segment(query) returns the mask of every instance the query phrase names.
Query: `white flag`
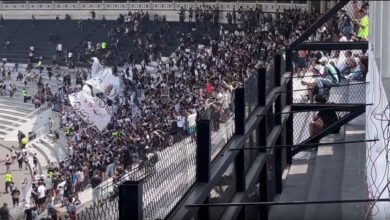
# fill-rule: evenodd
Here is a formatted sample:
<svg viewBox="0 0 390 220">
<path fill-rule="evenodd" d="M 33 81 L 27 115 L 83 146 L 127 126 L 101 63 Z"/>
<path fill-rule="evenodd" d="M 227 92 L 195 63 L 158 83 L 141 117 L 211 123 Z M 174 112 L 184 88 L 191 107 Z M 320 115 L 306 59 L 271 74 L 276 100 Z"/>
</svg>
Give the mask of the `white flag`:
<svg viewBox="0 0 390 220">
<path fill-rule="evenodd" d="M 84 82 L 89 85 L 90 85 L 99 92 L 102 92 L 108 99 L 112 100 L 119 94 L 120 90 L 120 78 L 112 74 L 112 70 L 108 68 L 106 68 L 90 79 Z"/>
<path fill-rule="evenodd" d="M 93 63 L 91 69 L 91 76 L 94 77 L 100 72 L 103 71 L 103 68 L 101 64 L 100 63 L 99 59 L 95 57 L 92 57 Z"/>
<path fill-rule="evenodd" d="M 112 111 L 111 113 L 111 107 L 107 105 L 104 101 L 97 97 L 93 97 L 83 91 L 79 91 L 81 92 L 70 94 L 69 99 L 71 105 L 76 112 L 84 121 L 90 125 L 96 126 L 100 131 L 103 131 L 111 120 Z"/>
</svg>

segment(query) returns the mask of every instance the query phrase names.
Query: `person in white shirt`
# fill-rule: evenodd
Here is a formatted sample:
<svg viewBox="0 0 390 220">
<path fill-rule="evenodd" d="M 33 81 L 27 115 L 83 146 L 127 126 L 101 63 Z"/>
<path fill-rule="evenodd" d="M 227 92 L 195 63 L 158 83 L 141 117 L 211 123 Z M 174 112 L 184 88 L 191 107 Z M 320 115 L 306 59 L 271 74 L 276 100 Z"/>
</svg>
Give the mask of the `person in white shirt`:
<svg viewBox="0 0 390 220">
<path fill-rule="evenodd" d="M 38 210 L 43 211 L 44 211 L 44 205 L 46 202 L 46 188 L 43 184 L 41 180 L 38 181 L 37 193 L 38 201 L 37 199 Z"/>
</svg>

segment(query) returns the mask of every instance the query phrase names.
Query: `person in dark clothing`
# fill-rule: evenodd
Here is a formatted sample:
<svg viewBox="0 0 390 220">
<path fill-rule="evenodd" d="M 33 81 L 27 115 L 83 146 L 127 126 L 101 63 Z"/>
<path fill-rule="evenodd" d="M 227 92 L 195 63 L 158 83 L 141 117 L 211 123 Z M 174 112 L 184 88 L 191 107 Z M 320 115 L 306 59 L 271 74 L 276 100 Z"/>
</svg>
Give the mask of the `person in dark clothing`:
<svg viewBox="0 0 390 220">
<path fill-rule="evenodd" d="M 11 218 L 11 216 L 9 210 L 7 206 L 7 203 L 5 203 L 4 202 L 3 207 L 0 208 L 0 219 L 3 220 L 10 220 Z"/>
<path fill-rule="evenodd" d="M 90 179 L 90 181 L 93 191 L 93 199 L 94 201 L 99 199 L 100 195 L 100 190 L 95 190 L 95 189 L 102 181 L 101 177 L 99 176 L 99 172 L 101 171 L 97 171 L 95 175 Z"/>
<path fill-rule="evenodd" d="M 331 110 L 327 109 L 325 110 L 320 110 L 312 119 L 309 123 L 309 130 L 310 136 L 312 136 L 318 133 L 325 128 L 329 126 L 338 120 L 338 117 L 335 111 L 336 110 Z M 326 103 L 327 100 L 326 100 L 325 96 L 321 95 L 316 95 L 314 100 L 318 103 L 322 103 L 322 104 Z"/>
</svg>

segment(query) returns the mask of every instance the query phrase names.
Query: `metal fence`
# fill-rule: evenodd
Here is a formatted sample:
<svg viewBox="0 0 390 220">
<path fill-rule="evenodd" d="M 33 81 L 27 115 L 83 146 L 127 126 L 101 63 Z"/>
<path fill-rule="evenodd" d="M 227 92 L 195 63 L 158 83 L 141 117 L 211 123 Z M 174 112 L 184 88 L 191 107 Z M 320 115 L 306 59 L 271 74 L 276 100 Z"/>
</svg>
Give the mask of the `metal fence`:
<svg viewBox="0 0 390 220">
<path fill-rule="evenodd" d="M 254 73 L 244 82 L 245 94 L 245 119 L 248 120 L 256 108 L 258 104 L 258 82 L 257 75 L 258 74 Z"/>
<path fill-rule="evenodd" d="M 293 133 L 294 137 L 294 144 L 299 144 L 301 143 L 310 137 L 309 125 L 312 120 L 314 116 L 318 115 L 319 111 L 309 111 L 311 112 L 306 112 L 294 113 L 294 127 L 298 128 L 300 129 L 294 129 Z M 347 114 L 349 113 L 347 112 L 343 112 L 334 110 L 339 119 L 340 118 L 341 118 Z M 327 128 L 325 126 L 323 129 Z"/>
<path fill-rule="evenodd" d="M 195 136 L 191 136 L 186 138 L 182 141 L 167 149 L 159 153 L 158 154 L 158 160 L 153 169 L 153 173 L 147 178 L 143 184 L 143 213 L 144 219 L 164 219 L 172 210 L 175 206 L 196 181 L 196 147 Z"/>
<path fill-rule="evenodd" d="M 296 51 L 293 60 L 294 67 L 293 72 L 293 103 L 316 103 L 316 97 L 323 97 L 327 103 L 342 104 L 364 104 L 366 101 L 366 87 L 365 76 L 368 68 L 367 58 L 364 54 L 365 51 L 361 50 L 311 50 L 307 51 Z M 309 123 L 316 112 L 303 112 L 301 113 L 294 113 L 294 127 L 299 129 L 294 129 L 294 144 L 299 144 L 310 136 L 308 128 Z M 324 79 L 333 83 L 330 86 L 323 83 Z M 346 113 L 339 113 L 340 116 Z M 336 76 L 338 80 L 334 80 Z"/>
<path fill-rule="evenodd" d="M 266 71 L 266 94 L 267 96 L 274 87 L 275 83 L 274 69 L 274 66 L 275 65 L 271 64 L 267 66 Z"/>
<path fill-rule="evenodd" d="M 211 191 L 209 195 L 209 202 L 210 204 L 215 203 L 221 203 L 230 202 L 236 190 L 236 186 L 235 169 L 234 164 L 231 164 L 227 169 L 223 175 L 221 180 Z M 210 210 L 210 220 L 216 220 L 221 219 L 222 215 L 227 207 L 211 207 Z"/>
<path fill-rule="evenodd" d="M 221 93 L 219 98 L 217 96 L 216 101 L 209 103 L 207 107 L 205 107 L 203 111 L 199 113 L 199 118 L 206 119 L 210 120 L 211 126 L 212 141 L 211 146 L 211 160 L 214 160 L 217 155 L 223 148 L 234 134 L 235 130 L 234 117 L 235 103 L 234 90 L 231 92 Z"/>
<path fill-rule="evenodd" d="M 144 179 L 151 174 L 150 169 L 141 169 L 138 167 L 133 169 L 127 173 L 117 180 L 114 180 L 111 178 L 105 181 L 93 189 L 93 199 L 91 202 L 91 204 L 84 208 L 80 211 L 77 211 L 77 219 L 80 220 L 94 220 L 92 219 L 101 220 L 115 220 L 119 219 L 118 206 L 118 190 L 119 185 L 126 181 L 130 180 L 134 181 Z"/>
<path fill-rule="evenodd" d="M 245 201 L 246 202 L 260 202 L 260 185 L 257 181 L 257 183 L 251 186 L 248 190 L 247 197 Z M 245 216 L 247 220 L 260 219 L 259 210 L 259 208 L 255 206 L 245 206 Z"/>
<path fill-rule="evenodd" d="M 118 208 L 119 210 L 118 201 L 118 196 L 114 196 L 109 198 L 108 198 L 103 202 L 94 204 L 89 207 L 85 208 L 82 212 L 77 213 L 77 219 L 80 220 L 117 220 L 119 219 L 119 215 Z"/>
<path fill-rule="evenodd" d="M 350 1 L 340 10 L 319 28 L 312 35 L 308 37 L 308 41 L 315 42 L 323 42 L 356 41 L 367 41 L 367 37 L 361 37 L 365 35 L 358 32 L 360 31 L 359 24 L 365 12 L 361 12 L 361 8 L 366 12 L 368 11 L 369 1 L 365 0 L 359 0 L 357 1 Z"/>
</svg>

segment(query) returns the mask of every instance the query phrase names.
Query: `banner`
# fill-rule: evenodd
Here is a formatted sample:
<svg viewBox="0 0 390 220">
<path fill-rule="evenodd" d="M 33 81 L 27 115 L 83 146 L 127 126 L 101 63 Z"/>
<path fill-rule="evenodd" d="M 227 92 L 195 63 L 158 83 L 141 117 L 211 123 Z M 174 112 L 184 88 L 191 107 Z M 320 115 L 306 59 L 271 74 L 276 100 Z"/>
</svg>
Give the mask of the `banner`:
<svg viewBox="0 0 390 220">
<path fill-rule="evenodd" d="M 108 99 L 112 100 L 119 94 L 120 90 L 120 78 L 112 74 L 112 70 L 107 68 L 106 68 L 90 79 L 84 82 L 87 84 L 92 86 L 94 90 L 94 94 L 96 94 L 96 92 L 102 92 Z"/>
<path fill-rule="evenodd" d="M 97 97 L 93 97 L 83 91 L 79 91 L 81 92 L 70 94 L 69 99 L 71 105 L 76 112 L 84 121 L 90 125 L 96 126 L 100 131 L 103 131 L 111 120 L 111 107 L 107 105 L 104 101 Z"/>
</svg>

